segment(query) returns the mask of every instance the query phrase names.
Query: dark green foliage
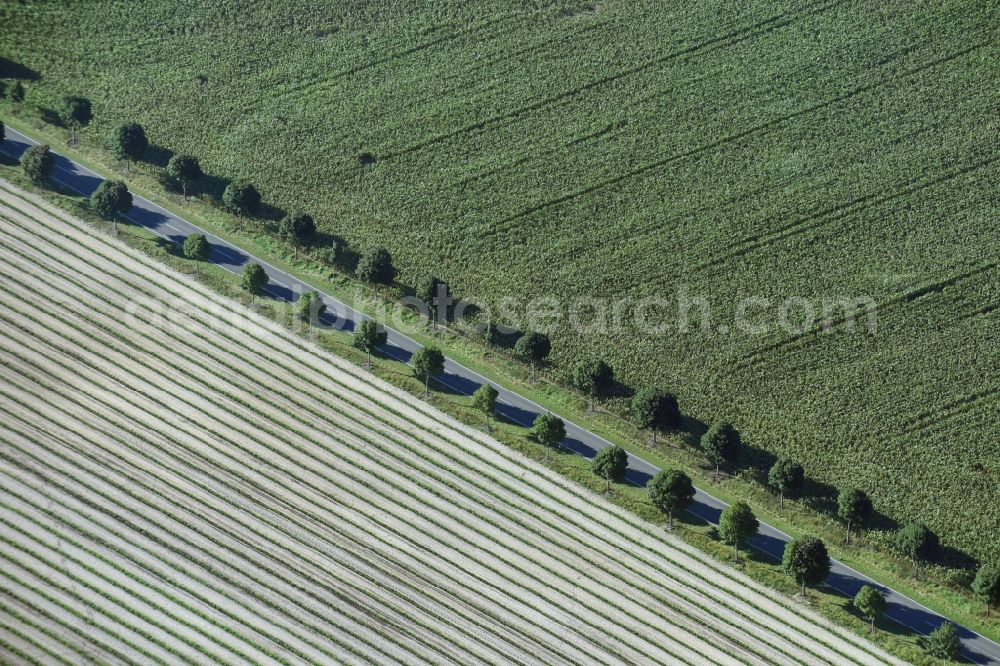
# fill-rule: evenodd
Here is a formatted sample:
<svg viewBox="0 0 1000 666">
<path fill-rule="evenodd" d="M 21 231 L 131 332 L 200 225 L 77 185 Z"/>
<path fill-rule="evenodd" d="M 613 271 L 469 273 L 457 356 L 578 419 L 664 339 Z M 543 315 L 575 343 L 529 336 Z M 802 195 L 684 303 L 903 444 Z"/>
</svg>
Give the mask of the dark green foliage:
<svg viewBox="0 0 1000 666">
<path fill-rule="evenodd" d="M 211 252 L 211 246 L 204 234 L 190 234 L 185 239 L 182 247 L 184 256 L 189 259 L 197 261 L 203 261 L 207 260 Z"/>
<path fill-rule="evenodd" d="M 565 423 L 558 417 L 548 413 L 537 415 L 530 432 L 529 436 L 537 442 L 548 448 L 554 448 L 558 447 L 566 435 Z"/>
<path fill-rule="evenodd" d="M 898 551 L 911 560 L 916 568 L 920 561 L 930 561 L 936 554 L 939 543 L 937 535 L 930 530 L 927 526 L 921 523 L 914 522 L 906 525 L 899 530 L 895 536 L 894 543 Z"/>
<path fill-rule="evenodd" d="M 961 644 L 956 625 L 946 621 L 928 634 L 922 641 L 925 650 L 929 656 L 944 660 L 957 660 L 961 651 Z"/>
<path fill-rule="evenodd" d="M 1000 566 L 988 564 L 983 564 L 979 569 L 972 583 L 971 588 L 976 598 L 982 601 L 986 606 L 986 614 L 989 618 L 992 606 L 1000 605 Z"/>
<path fill-rule="evenodd" d="M 551 294 L 566 303 L 581 293 L 609 300 L 624 294 L 667 296 L 670 325 L 665 335 L 642 335 L 626 312 L 622 327 L 587 336 L 564 326 L 552 329 L 553 363 L 567 372 L 586 354 L 602 354 L 626 384 L 677 387 L 694 414 L 726 416 L 756 448 L 797 459 L 820 483 L 865 487 L 882 513 L 902 521 L 920 517 L 947 542 L 984 561 L 1000 559 L 1000 483 L 988 476 L 997 401 L 977 400 L 955 413 L 949 406 L 996 389 L 996 371 L 954 372 L 996 349 L 997 316 L 965 316 L 996 303 L 995 243 L 1000 167 L 983 148 L 992 141 L 1000 98 L 1000 69 L 996 65 L 996 5 L 991 2 L 938 2 L 898 7 L 898 3 L 853 2 L 814 12 L 786 3 L 747 4 L 721 14 L 716 3 L 595 3 L 598 11 L 561 16 L 586 4 L 561 2 L 477 3 L 198 3 L 168 1 L 131 6 L 102 2 L 4 2 L 3 55 L 42 73 L 29 87 L 39 103 L 79 92 L 92 94 L 102 129 L 136 118 L 174 151 L 195 153 L 229 179 L 259 179 L 265 197 L 284 209 L 306 205 L 323 231 L 345 231 L 354 248 L 385 244 L 406 276 L 448 275 L 454 291 L 491 301 Z M 775 309 L 755 310 L 752 318 L 771 325 L 766 335 L 698 333 L 698 307 L 691 312 L 689 335 L 676 332 L 673 301 L 679 284 L 710 301 L 713 327 L 727 323 L 739 300 L 750 294 L 820 296 L 834 283 L 837 295 L 867 296 L 880 305 L 878 335 L 865 335 L 867 315 L 856 317 L 858 332 L 796 336 L 775 327 Z M 913 285 L 938 285 L 953 275 L 965 276 L 947 289 L 963 307 L 944 307 L 939 298 L 900 299 Z M 350 71 L 351 85 L 310 85 L 295 98 L 296 82 Z M 427 48 L 427 34 L 473 24 L 477 29 L 455 32 L 446 49 Z M 950 414 L 946 427 L 909 428 L 916 413 Z M 658 67 L 657 59 L 696 44 L 724 44 Z M 417 54 L 366 67 L 379 52 Z M 929 512 L 925 479 L 942 479 Z M 310 27 L 344 26 L 320 40 Z M 362 151 L 379 158 L 371 168 L 357 166 Z M 209 85 L 191 84 L 193 74 L 209 73 Z M 211 27 L 211 39 L 191 34 Z"/>
<path fill-rule="evenodd" d="M 358 278 L 365 282 L 376 285 L 390 285 L 395 278 L 396 273 L 390 253 L 384 247 L 372 247 L 361 258 L 355 271 Z"/>
<path fill-rule="evenodd" d="M 183 154 L 176 154 L 171 157 L 167 164 L 166 171 L 168 176 L 181 185 L 184 198 L 186 199 L 188 188 L 204 176 L 198 160 L 194 156 Z"/>
<path fill-rule="evenodd" d="M 759 522 L 746 502 L 738 501 L 724 509 L 720 517 L 718 531 L 721 538 L 727 543 L 733 545 L 738 560 L 739 550 L 746 544 L 747 540 L 755 534 L 759 527 Z"/>
<path fill-rule="evenodd" d="M 446 282 L 439 278 L 432 275 L 427 275 L 420 281 L 415 290 L 415 296 L 426 306 L 428 317 L 431 322 L 446 321 L 450 318 L 450 307 L 441 308 L 438 302 L 439 294 L 443 286 L 443 295 L 449 296 L 448 286 Z"/>
<path fill-rule="evenodd" d="M 308 246 L 315 240 L 316 232 L 316 226 L 313 217 L 303 211 L 297 210 L 290 213 L 283 218 L 279 225 L 279 234 L 292 243 L 297 257 L 297 251 L 300 246 Z"/>
<path fill-rule="evenodd" d="M 54 167 L 54 156 L 51 154 L 49 146 L 44 144 L 30 147 L 22 154 L 20 162 L 22 168 L 26 176 L 36 184 L 43 184 L 51 174 Z"/>
<path fill-rule="evenodd" d="M 117 159 L 124 160 L 127 168 L 130 161 L 137 161 L 142 159 L 149 145 L 144 128 L 136 123 L 129 123 L 120 126 L 114 131 L 108 142 L 108 148 Z"/>
<path fill-rule="evenodd" d="M 532 380 L 534 380 L 537 367 L 542 361 L 547 358 L 551 351 L 551 342 L 547 334 L 536 332 L 528 332 L 521 336 L 517 341 L 514 348 L 516 354 L 524 361 L 530 364 L 532 368 Z"/>
<path fill-rule="evenodd" d="M 65 98 L 63 107 L 60 111 L 60 118 L 67 127 L 71 129 L 71 142 L 75 142 L 75 132 L 90 123 L 92 116 L 92 109 L 90 100 L 79 96 L 71 96 Z"/>
<path fill-rule="evenodd" d="M 590 403 L 589 407 L 592 412 L 594 397 L 606 394 L 614 383 L 614 373 L 611 367 L 597 356 L 590 356 L 578 362 L 573 368 L 571 376 L 572 385 L 578 390 L 584 393 L 589 397 Z"/>
<path fill-rule="evenodd" d="M 19 104 L 24 102 L 25 98 L 25 89 L 21 81 L 16 81 L 11 88 L 10 95 L 10 99 L 15 103 Z"/>
<path fill-rule="evenodd" d="M 870 631 L 875 632 L 875 621 L 885 611 L 887 604 L 884 594 L 879 590 L 869 585 L 864 585 L 855 596 L 853 600 L 853 604 L 860 613 L 870 621 L 871 625 Z"/>
<path fill-rule="evenodd" d="M 371 354 L 375 351 L 377 347 L 386 343 L 387 339 L 387 333 L 385 329 L 372 319 L 365 319 L 358 324 L 355 330 L 353 343 L 355 347 L 366 352 L 367 356 L 367 363 L 370 368 L 371 365 Z"/>
<path fill-rule="evenodd" d="M 855 488 L 843 488 L 838 495 L 838 515 L 846 524 L 846 541 L 849 545 L 852 525 L 863 526 L 870 519 L 873 509 L 870 499 L 863 491 Z"/>
<path fill-rule="evenodd" d="M 624 449 L 616 445 L 612 445 L 601 449 L 595 456 L 591 462 L 591 469 L 598 476 L 606 480 L 606 492 L 610 492 L 610 483 L 613 481 L 617 483 L 623 480 L 628 464 L 628 455 Z"/>
<path fill-rule="evenodd" d="M 117 232 L 117 220 L 118 216 L 127 212 L 132 207 L 133 198 L 125 183 L 121 181 L 106 181 L 100 183 L 90 197 L 90 204 L 94 211 L 106 219 L 112 221 Z"/>
<path fill-rule="evenodd" d="M 228 211 L 238 216 L 242 228 L 243 218 L 255 215 L 261 205 L 261 196 L 253 184 L 243 181 L 229 183 L 222 194 L 222 204 Z"/>
<path fill-rule="evenodd" d="M 655 387 L 647 387 L 637 392 L 633 398 L 631 408 L 633 418 L 640 429 L 650 429 L 653 434 L 653 443 L 656 444 L 657 432 L 677 427 L 680 423 L 681 416 L 677 399 L 674 394 Z"/>
<path fill-rule="evenodd" d="M 496 403 L 498 396 L 498 392 L 491 384 L 483 384 L 472 394 L 472 404 L 474 408 L 483 412 L 486 418 L 487 431 L 490 429 L 490 418 L 496 415 Z"/>
<path fill-rule="evenodd" d="M 248 263 L 243 270 L 241 282 L 243 289 L 251 294 L 251 300 L 255 296 L 263 292 L 264 288 L 268 282 L 268 277 L 263 267 L 255 263 Z"/>
<path fill-rule="evenodd" d="M 325 313 L 327 307 L 319 293 L 315 291 L 310 291 L 302 294 L 296 302 L 296 312 L 299 319 L 314 324 L 318 322 L 320 317 Z"/>
<path fill-rule="evenodd" d="M 720 466 L 724 464 L 732 464 L 739 457 L 741 440 L 739 434 L 732 425 L 727 422 L 716 422 L 703 435 L 701 439 L 701 446 L 706 457 L 715 467 L 715 476 L 717 481 L 719 474 Z"/>
<path fill-rule="evenodd" d="M 770 486 L 779 492 L 779 506 L 783 509 L 783 500 L 785 495 L 792 495 L 800 490 L 804 482 L 804 471 L 801 465 L 791 459 L 782 457 L 773 464 L 768 474 L 768 482 Z"/>
<path fill-rule="evenodd" d="M 806 585 L 816 585 L 823 582 L 829 574 L 831 562 L 825 545 L 820 539 L 813 537 L 802 537 L 791 541 L 786 544 L 783 556 L 783 566 L 786 571 L 791 574 L 800 585 L 804 595 Z"/>
<path fill-rule="evenodd" d="M 4 123 L 0 120 L 0 142 L 1 142 L 6 139 L 5 134 L 5 127 Z"/>
<path fill-rule="evenodd" d="M 441 374 L 444 370 L 445 357 L 438 347 L 429 346 L 420 348 L 413 356 L 412 361 L 414 375 L 424 381 L 425 397 L 429 396 L 429 382 L 432 377 Z"/>
<path fill-rule="evenodd" d="M 694 500 L 695 489 L 689 476 L 680 470 L 671 469 L 661 471 L 648 483 L 646 488 L 651 503 L 668 517 L 668 530 L 673 528 L 673 514 L 690 507 Z"/>
</svg>

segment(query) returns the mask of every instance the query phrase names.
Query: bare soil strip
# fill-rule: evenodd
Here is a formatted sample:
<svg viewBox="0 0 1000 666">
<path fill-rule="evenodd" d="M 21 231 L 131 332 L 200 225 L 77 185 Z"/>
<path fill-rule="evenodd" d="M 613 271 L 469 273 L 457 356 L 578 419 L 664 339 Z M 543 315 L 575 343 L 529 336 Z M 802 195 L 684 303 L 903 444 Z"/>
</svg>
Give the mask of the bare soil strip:
<svg viewBox="0 0 1000 666">
<path fill-rule="evenodd" d="M 875 647 L 557 476 L 391 386 L 120 244 L 36 198 L 0 182 L 0 415 L 0 474 L 5 492 L 0 499 L 0 604 L 0 657 L 55 663 L 85 656 L 126 663 L 534 663 L 841 664 L 899 663 Z"/>
</svg>

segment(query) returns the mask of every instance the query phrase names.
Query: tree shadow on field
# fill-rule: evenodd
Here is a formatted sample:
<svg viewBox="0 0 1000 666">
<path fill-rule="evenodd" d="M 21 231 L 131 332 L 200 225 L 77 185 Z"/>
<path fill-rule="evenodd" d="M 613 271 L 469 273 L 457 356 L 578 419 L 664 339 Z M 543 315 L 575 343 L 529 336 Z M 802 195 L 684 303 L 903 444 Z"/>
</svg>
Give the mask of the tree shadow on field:
<svg viewBox="0 0 1000 666">
<path fill-rule="evenodd" d="M 183 257 L 182 247 L 180 245 L 169 238 L 161 237 L 157 236 L 154 241 L 157 248 L 163 250 L 166 254 L 177 257 Z"/>
<path fill-rule="evenodd" d="M 143 156 L 142 161 L 156 168 L 158 172 L 157 176 L 162 188 L 179 195 L 183 191 L 180 184 L 166 174 L 166 169 L 170 160 L 176 153 L 170 149 L 158 144 L 150 144 Z M 222 195 L 231 180 L 205 172 L 202 176 L 189 190 L 189 196 L 206 196 L 213 200 L 216 205 L 221 205 Z"/>
<path fill-rule="evenodd" d="M 947 566 L 975 571 L 979 564 L 978 560 L 968 553 L 952 546 L 941 544 L 935 557 L 934 561 Z"/>
<path fill-rule="evenodd" d="M 65 123 L 56 110 L 46 107 L 39 106 L 38 109 L 39 116 L 44 123 L 65 129 L 66 127 Z"/>
<path fill-rule="evenodd" d="M 40 74 L 36 71 L 18 62 L 6 58 L 0 57 L 0 79 L 19 79 L 29 81 L 36 81 L 41 78 Z"/>
<path fill-rule="evenodd" d="M 169 149 L 157 144 L 150 144 L 144 153 L 142 161 L 161 169 L 165 169 L 170 159 L 174 153 Z"/>
</svg>

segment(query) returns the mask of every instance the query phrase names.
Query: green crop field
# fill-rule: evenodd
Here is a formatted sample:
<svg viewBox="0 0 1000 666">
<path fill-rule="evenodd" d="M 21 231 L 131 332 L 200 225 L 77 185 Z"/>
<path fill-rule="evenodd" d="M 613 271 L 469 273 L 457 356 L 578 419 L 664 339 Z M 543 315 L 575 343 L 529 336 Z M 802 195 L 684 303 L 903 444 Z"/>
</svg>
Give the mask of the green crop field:
<svg viewBox="0 0 1000 666">
<path fill-rule="evenodd" d="M 391 2 L 319 3 L 286 0 L 204 3 L 170 2 L 4 3 L 0 56 L 27 69 L 28 105 L 57 109 L 63 94 L 90 96 L 97 116 L 85 134 L 99 139 L 124 120 L 142 122 L 158 147 L 197 154 L 208 172 L 222 179 L 250 178 L 274 206 L 307 208 L 322 227 L 360 250 L 377 243 L 389 247 L 407 284 L 434 270 L 462 295 L 489 301 L 502 297 L 677 298 L 678 292 L 708 301 L 714 329 L 641 334 L 629 317 L 619 330 L 583 333 L 562 325 L 553 332 L 555 371 L 562 374 L 589 349 L 601 352 L 629 387 L 658 381 L 678 392 L 683 410 L 702 421 L 731 418 L 754 448 L 800 458 L 810 476 L 831 485 L 858 484 L 871 493 L 880 511 L 896 520 L 923 519 L 951 544 L 979 557 L 1000 555 L 1000 445 L 995 434 L 1000 394 L 998 328 L 1000 64 L 996 15 L 987 2 L 647 2 Z M 878 329 L 804 327 L 799 333 L 777 325 L 777 308 L 752 310 L 763 331 L 731 330 L 739 301 L 749 297 L 871 303 Z"/>
</svg>

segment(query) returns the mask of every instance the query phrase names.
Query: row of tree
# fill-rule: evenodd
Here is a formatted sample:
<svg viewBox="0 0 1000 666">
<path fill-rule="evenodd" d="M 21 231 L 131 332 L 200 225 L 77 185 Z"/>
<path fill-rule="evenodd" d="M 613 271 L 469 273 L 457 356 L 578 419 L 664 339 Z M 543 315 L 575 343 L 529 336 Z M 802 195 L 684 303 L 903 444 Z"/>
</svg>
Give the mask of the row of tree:
<svg viewBox="0 0 1000 666">
<path fill-rule="evenodd" d="M 638 428 L 651 430 L 654 444 L 658 433 L 680 426 L 681 415 L 675 395 L 657 387 L 647 387 L 634 394 L 630 410 Z M 672 470 L 659 473 L 648 485 L 651 502 L 667 516 L 668 528 L 672 528 L 674 514 L 689 507 L 694 497 L 693 483 L 683 472 Z M 570 374 L 570 384 L 588 397 L 591 412 L 596 398 L 608 395 L 615 384 L 614 370 L 601 358 L 589 355 L 575 364 Z M 740 433 L 728 422 L 717 422 L 700 438 L 701 449 L 719 476 L 721 466 L 732 463 L 740 456 Z M 920 562 L 931 560 L 938 546 L 937 536 L 923 524 L 910 523 L 897 532 L 894 545 L 918 567 Z M 759 527 L 748 505 L 739 501 L 721 514 L 719 535 L 737 551 Z M 92 209 L 113 222 L 132 207 L 132 195 L 122 181 L 103 181 L 90 198 Z M 143 127 L 135 122 L 118 126 L 107 142 L 113 154 L 127 164 L 142 159 L 150 145 Z M 868 495 L 853 487 L 839 491 L 837 515 L 846 525 L 846 542 L 850 544 L 851 526 L 865 526 L 873 511 Z M 242 229 L 244 219 L 258 213 L 262 198 L 252 183 L 231 182 L 222 196 L 223 207 L 237 216 Z M 289 212 L 279 223 L 279 234 L 293 245 L 296 257 L 300 248 L 312 246 L 318 236 L 314 219 L 302 210 Z M 396 274 L 389 252 L 378 246 L 368 251 L 358 263 L 356 277 L 371 284 L 392 284 Z M 778 493 L 780 508 L 786 495 L 798 493 L 804 484 L 803 466 L 788 458 L 779 458 L 768 472 L 768 484 Z M 608 493 L 612 482 L 622 482 L 628 466 L 628 455 L 620 446 L 603 448 L 592 461 L 592 471 L 605 481 Z M 516 355 L 531 366 L 533 381 L 539 366 L 548 358 L 553 347 L 547 334 L 530 331 L 519 337 L 514 348 Z M 205 175 L 196 157 L 177 153 L 168 161 L 166 174 L 179 184 L 186 201 L 189 190 Z M 47 145 L 30 147 L 20 161 L 25 174 L 39 184 L 50 178 L 55 161 Z M 435 347 L 424 347 L 412 357 L 413 373 L 424 382 L 424 394 L 428 396 L 430 379 L 444 371 L 444 355 Z M 81 97 L 67 97 L 59 116 L 71 132 L 71 143 L 76 141 L 76 132 L 92 120 L 91 101 Z M 989 608 L 1000 603 L 1000 568 L 985 564 L 978 572 L 972 585 L 974 592 Z M 565 437 L 565 425 L 560 418 L 545 413 L 536 419 L 530 436 L 547 447 L 557 447 Z M 369 354 L 386 342 L 386 331 L 370 319 L 360 323 L 355 332 L 355 346 Z M 818 539 L 800 541 L 792 551 L 786 550 L 786 568 L 797 566 L 795 562 L 821 561 L 826 549 Z M 261 293 L 269 280 L 262 266 L 250 263 L 243 269 L 242 285 L 253 296 Z M 473 405 L 485 413 L 488 429 L 496 410 L 497 390 L 485 383 L 473 396 Z M 205 235 L 195 234 L 184 240 L 183 255 L 195 261 L 206 261 L 211 250 Z M 326 308 L 317 292 L 308 292 L 297 303 L 299 317 L 313 322 Z M 416 294 L 434 312 L 434 300 L 444 282 L 436 277 L 428 277 L 417 286 Z M 812 580 L 804 568 L 795 576 L 804 585 Z M 0 142 L 4 139 L 4 126 L 0 122 Z M 873 602 L 869 599 L 860 601 L 869 608 Z M 870 598 L 872 588 L 861 590 Z"/>
</svg>

